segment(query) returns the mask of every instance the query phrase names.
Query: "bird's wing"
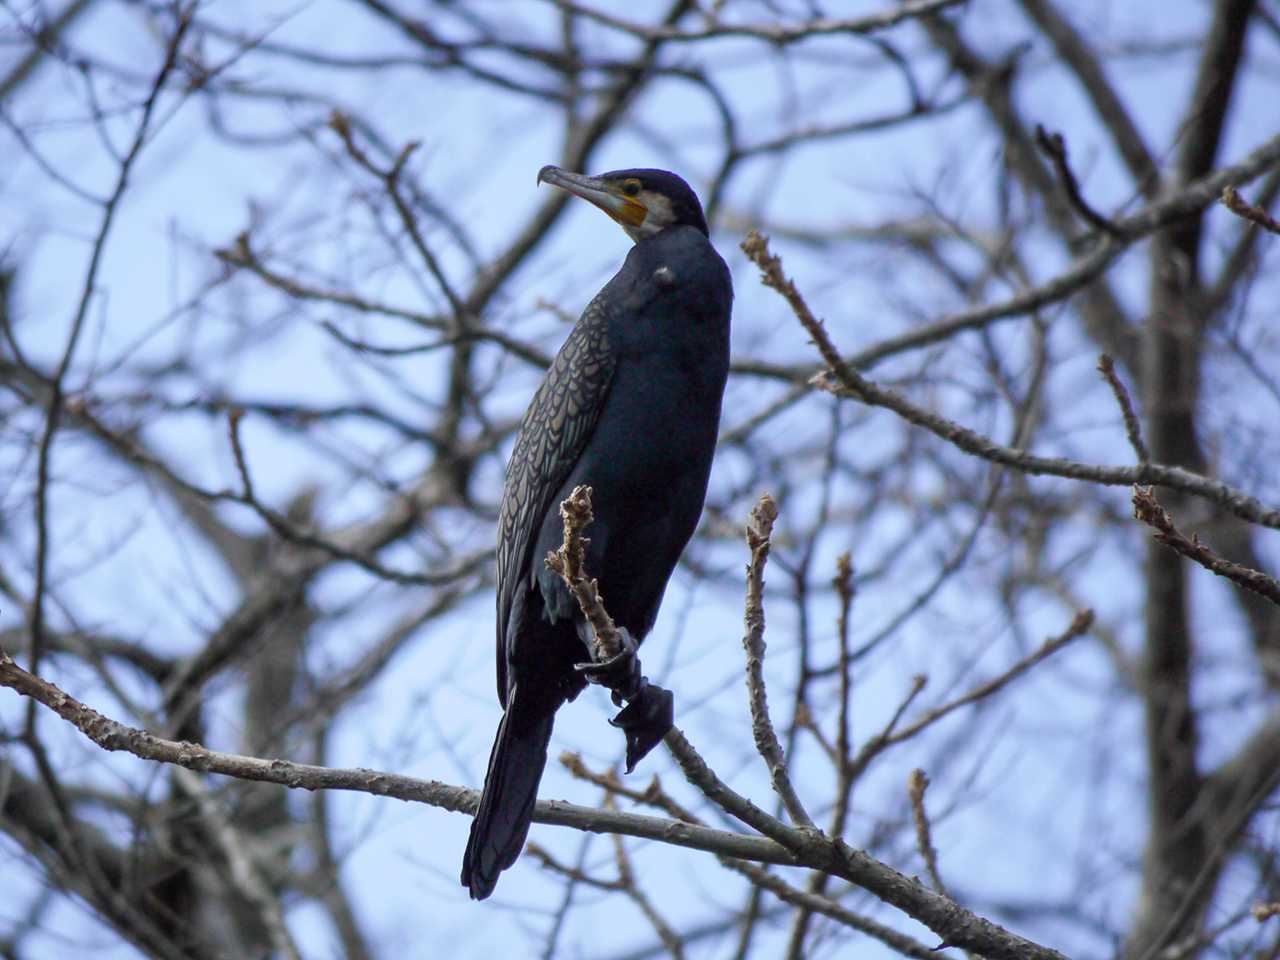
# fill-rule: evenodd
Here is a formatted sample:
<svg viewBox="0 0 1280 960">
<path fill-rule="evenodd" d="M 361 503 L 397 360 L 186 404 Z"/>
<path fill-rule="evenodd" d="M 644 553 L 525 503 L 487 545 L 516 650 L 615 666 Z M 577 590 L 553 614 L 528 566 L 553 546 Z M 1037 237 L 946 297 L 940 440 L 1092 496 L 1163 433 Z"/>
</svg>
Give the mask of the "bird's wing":
<svg viewBox="0 0 1280 960">
<path fill-rule="evenodd" d="M 532 564 L 543 560 L 529 555 L 551 503 L 586 446 L 605 401 L 615 366 L 608 338 L 606 298 L 599 294 L 588 306 L 556 356 L 524 416 L 508 466 L 500 511 L 497 546 L 497 677 L 499 700 L 505 705 L 507 693 L 506 661 L 507 635 L 512 608 L 523 580 L 527 584 Z"/>
</svg>

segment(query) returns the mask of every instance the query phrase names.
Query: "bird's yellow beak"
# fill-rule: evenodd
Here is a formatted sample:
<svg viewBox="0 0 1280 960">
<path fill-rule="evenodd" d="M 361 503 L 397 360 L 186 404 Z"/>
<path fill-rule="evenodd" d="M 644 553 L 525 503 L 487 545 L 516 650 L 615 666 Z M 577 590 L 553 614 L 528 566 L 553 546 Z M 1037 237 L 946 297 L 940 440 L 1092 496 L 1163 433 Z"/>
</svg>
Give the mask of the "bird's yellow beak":
<svg viewBox="0 0 1280 960">
<path fill-rule="evenodd" d="M 593 203 L 624 227 L 638 228 L 645 221 L 648 211 L 644 203 L 637 197 L 628 196 L 622 192 L 621 185 L 602 178 L 589 176 L 564 170 L 553 165 L 547 165 L 540 169 L 536 182 L 545 182 Z"/>
</svg>

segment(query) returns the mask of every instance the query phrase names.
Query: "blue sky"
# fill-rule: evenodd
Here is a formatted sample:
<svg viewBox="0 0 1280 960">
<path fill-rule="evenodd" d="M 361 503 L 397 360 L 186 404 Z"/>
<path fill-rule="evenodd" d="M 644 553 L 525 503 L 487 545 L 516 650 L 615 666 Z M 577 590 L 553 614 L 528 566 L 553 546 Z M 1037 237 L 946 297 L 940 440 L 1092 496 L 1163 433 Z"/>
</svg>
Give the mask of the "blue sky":
<svg viewBox="0 0 1280 960">
<path fill-rule="evenodd" d="M 254 248 L 295 275 L 414 311 L 441 309 L 440 289 L 394 254 L 385 216 L 366 203 L 379 186 L 355 169 L 323 121 L 333 106 L 367 120 L 391 146 L 419 142 L 407 172 L 465 228 L 466 244 L 424 213 L 424 232 L 452 282 L 463 288 L 549 196 L 535 171 L 561 157 L 563 133 L 555 105 L 412 64 L 369 72 L 302 65 L 263 46 L 227 69 L 246 91 L 292 87 L 288 101 L 225 94 L 219 119 L 205 102 L 166 97 L 111 234 L 70 382 L 127 423 L 132 398 L 158 388 L 175 404 L 217 397 L 326 404 L 367 402 L 416 422 L 440 395 L 448 355 L 440 350 L 391 359 L 354 358 L 321 324 L 388 348 L 423 343 L 425 332 L 401 320 L 297 302 L 243 275 L 203 293 L 225 270 L 215 254 L 249 226 Z M 939 770 L 937 839 L 946 867 L 979 901 L 1083 895 L 1067 886 L 1103 863 L 1129 871 L 1140 853 L 1142 757 L 1128 747 L 1142 720 L 1098 642 L 1081 642 L 980 715 L 953 718 L 876 770 L 856 795 L 855 838 L 900 804 L 911 767 Z M 735 276 L 734 356 L 778 363 L 816 362 L 807 338 L 737 249 L 744 221 L 773 225 L 787 267 L 848 353 L 964 305 L 954 290 L 890 246 L 841 243 L 818 248 L 789 238 L 787 228 L 833 229 L 932 216 L 995 232 L 1002 159 L 974 106 L 934 120 L 758 159 L 730 182 L 714 239 Z M 111 118 L 95 133 L 85 85 L 65 64 L 50 66 L 3 111 L 7 122 L 30 132 L 39 159 L 1 130 L 0 246 L 19 271 L 15 335 L 33 360 L 54 363 L 65 345 L 98 213 L 48 171 L 101 196 L 136 113 L 111 111 L 157 63 L 156 39 L 136 7 L 108 3 L 76 26 L 70 40 L 119 68 L 92 89 Z M 238 597 L 235 579 L 155 488 L 81 438 L 66 436 L 55 447 L 56 583 L 105 632 L 141 638 L 161 652 L 194 652 Z M 330 800 L 344 879 L 372 938 L 392 955 L 482 957 L 536 942 L 562 894 L 528 858 L 506 875 L 493 902 L 470 905 L 456 881 L 466 818 L 424 807 L 345 793 Z M 328 761 L 478 786 L 498 713 L 493 697 L 491 592 L 483 589 L 422 629 L 330 732 Z M 918 673 L 930 674 L 930 705 L 997 673 L 1070 620 L 1062 605 L 1040 597 L 1015 631 L 989 594 L 1003 570 L 1002 540 L 979 540 L 971 568 L 858 674 L 855 729 L 878 730 Z M 647 668 L 677 692 L 678 721 L 735 789 L 767 799 L 768 774 L 747 746 L 738 588 L 679 571 L 644 654 Z M 902 107 L 903 83 L 867 45 L 835 37 L 801 46 L 787 63 L 756 42 L 731 39 L 672 52 L 671 60 L 713 72 L 736 108 L 747 141 Z M 325 523 L 359 522 L 385 505 L 387 482 L 404 484 L 428 465 L 428 450 L 393 431 L 345 422 L 319 435 L 295 433 L 249 414 L 242 433 L 258 496 L 280 508 L 305 485 L 316 485 Z M 630 241 L 592 207 L 576 204 L 484 314 L 485 322 L 553 352 L 567 329 L 548 303 L 574 316 L 621 261 Z M 889 510 L 817 540 L 814 583 L 828 581 L 837 553 L 853 547 L 859 570 L 891 569 L 858 593 L 854 643 L 893 620 L 964 533 L 966 517 Z M 795 496 L 784 504 L 784 529 L 800 530 L 817 509 L 823 465 L 813 449 L 829 428 L 834 400 L 815 397 L 759 430 L 753 448 L 721 452 L 709 502 L 738 519 L 774 467 Z M 716 114 L 694 85 L 670 79 L 655 84 L 593 155 L 592 168 L 669 165 L 703 190 L 721 156 Z M 1097 357 L 1068 310 L 1046 310 L 1056 417 L 1045 448 L 1100 463 L 1130 460 L 1114 409 L 1092 369 Z M 1018 320 L 878 367 L 885 382 L 936 374 L 922 395 L 994 437 L 1008 435 L 1011 412 L 986 397 L 986 353 L 992 342 L 1025 379 L 1033 346 Z M 272 43 L 356 56 L 413 51 L 393 30 L 337 0 L 207 4 L 201 15 Z M 1080 95 L 1040 40 L 1025 51 L 1019 106 L 1067 136 L 1075 169 L 1099 209 L 1132 211 L 1136 199 Z M 426 597 L 340 566 L 318 580 L 311 598 L 326 615 L 306 658 L 318 676 L 338 675 Z M 1096 567 L 1074 575 L 1092 605 L 1132 652 L 1141 585 L 1122 563 L 1136 539 L 1115 535 L 1082 504 L 1079 525 L 1055 544 L 1065 567 L 1073 550 Z M 630 846 L 668 920 L 688 925 L 741 903 L 743 886 L 706 857 Z M 1151 143 L 1160 150 L 1175 142 L 1193 51 L 1119 60 L 1120 83 Z M 171 411 L 147 425 L 145 437 L 210 490 L 239 486 L 224 422 L 197 412 Z M 579 750 L 597 769 L 619 761 L 622 741 L 603 723 L 608 703 L 593 690 L 565 710 L 540 796 L 596 804 L 599 793 L 557 769 L 559 750 Z M 1114 49 L 1132 37 L 1179 39 L 1202 20 L 1200 4 L 1091 4 L 1078 15 Z M 588 892 L 558 956 L 614 956 L 653 937 L 636 912 Z M 427 567 L 452 547 L 484 549 L 492 534 L 478 513 L 447 509 L 381 559 L 400 570 Z M 888 413 L 844 406 L 838 414 L 845 455 L 866 469 L 892 459 L 902 442 Z M 1235 112 L 1222 156 L 1231 161 L 1266 136 L 1276 57 L 1267 49 Z M 769 606 L 770 678 L 780 704 L 791 687 L 800 611 L 786 600 L 784 566 Z M 540 373 L 489 350 L 484 415 L 496 420 L 520 414 Z M 142 761 L 92 754 L 75 735 L 45 723 L 61 757 L 93 784 L 159 777 Z M 1197 615 L 1221 628 L 1213 654 L 1238 663 L 1245 632 L 1219 585 L 1197 581 Z M 1011 50 L 1028 32 L 1007 3 L 969 4 L 985 52 Z M 213 745 L 235 750 L 242 720 L 239 676 L 217 682 L 208 710 Z M 30 450 L 10 441 L 0 455 L 12 478 L 0 490 L 4 512 L 30 516 Z M 747 421 L 784 388 L 740 375 L 726 394 L 725 429 Z M 558 20 L 547 3 L 504 5 L 502 24 L 535 41 L 555 38 Z M 109 714 L 123 705 L 91 671 L 57 664 L 56 680 Z M 288 918 L 308 956 L 335 956 L 331 931 L 311 905 Z M 1023 242 L 1033 282 L 1054 275 L 1069 257 L 1043 230 Z M 135 955 L 70 904 L 62 932 L 89 939 L 103 959 Z M 1205 742 L 1205 757 L 1226 755 L 1254 708 L 1225 706 Z M 18 583 L 31 582 L 32 528 L 11 524 L 3 562 Z M 1146 285 L 1143 251 L 1132 251 L 1113 277 L 1122 298 L 1139 313 Z M 746 552 L 727 540 L 691 547 L 695 563 L 722 572 L 742 567 Z M 1076 925 L 1045 920 L 1035 932 L 1089 955 L 1108 946 Z M 915 502 L 946 497 L 957 477 L 943 466 L 911 474 Z M 530 838 L 573 863 L 585 842 L 580 834 L 536 825 Z M 835 604 L 821 591 L 807 610 L 821 651 L 833 649 Z M 596 25 L 580 34 L 592 56 L 624 55 L 634 44 Z M 37 892 L 12 843 L 0 842 L 0 856 L 26 904 Z M 796 762 L 817 796 L 830 792 L 826 767 L 810 744 Z M 1227 422 L 1246 434 L 1275 415 L 1271 406 L 1241 404 Z M 482 461 L 476 487 L 496 503 L 502 457 Z M 1251 679 L 1227 670 L 1205 694 L 1229 702 Z M 1086 903 L 1122 926 L 1132 888 L 1119 883 L 1117 903 Z M 672 762 L 655 754 L 635 777 L 679 781 Z M 881 854 L 910 872 L 920 868 L 898 836 Z M 921 87 L 946 89 L 937 62 L 920 54 Z M 250 510 L 226 506 L 219 514 L 245 532 L 261 527 Z M 829 941 L 822 956 L 863 956 L 875 946 Z M 910 26 L 888 35 L 911 57 L 924 43 Z M 176 374 L 148 367 L 185 353 L 197 369 Z M 608 840 L 589 839 L 588 862 L 608 862 Z M 841 483 L 832 496 L 855 512 L 859 490 Z M 14 723 L 20 705 L 0 696 L 0 719 Z M 203 55 L 215 63 L 229 48 L 210 39 Z M 37 425 L 28 416 L 9 424 L 10 438 Z M 995 281 L 989 298 L 1008 296 L 1014 283 Z M 1066 484 L 1035 480 L 1033 490 L 1060 492 Z M 1116 731 L 1115 745 L 1096 743 L 1097 729 Z M 1124 512 L 1126 490 L 1102 498 Z M 458 19 L 432 25 L 465 36 Z M 39 943 L 58 956 L 53 930 Z M 956 244 L 957 263 L 979 260 Z M 0 627 L 21 621 L 6 607 Z"/>
</svg>

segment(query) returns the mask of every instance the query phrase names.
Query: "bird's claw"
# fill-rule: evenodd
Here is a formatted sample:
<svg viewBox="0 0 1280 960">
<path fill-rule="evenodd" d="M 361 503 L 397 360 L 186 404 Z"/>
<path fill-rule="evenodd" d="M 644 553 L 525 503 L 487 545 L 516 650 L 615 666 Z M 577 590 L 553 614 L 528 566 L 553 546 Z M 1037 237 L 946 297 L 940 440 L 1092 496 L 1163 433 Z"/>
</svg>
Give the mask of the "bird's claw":
<svg viewBox="0 0 1280 960">
<path fill-rule="evenodd" d="M 640 662 L 636 654 L 637 646 L 628 631 L 620 629 L 618 633 L 620 638 L 620 652 L 609 659 L 575 664 L 573 668 L 589 682 L 608 687 L 611 691 L 615 704 L 620 706 L 622 701 L 628 701 L 637 695 L 644 681 L 640 671 Z"/>
<path fill-rule="evenodd" d="M 642 677 L 637 693 L 610 723 L 623 730 L 626 740 L 626 773 L 631 773 L 639 761 L 659 743 L 674 726 L 674 698 L 671 691 L 651 683 Z"/>
<path fill-rule="evenodd" d="M 624 731 L 626 741 L 626 772 L 631 773 L 639 761 L 663 739 L 674 723 L 674 698 L 671 692 L 650 682 L 642 675 L 636 644 L 627 630 L 619 628 L 621 648 L 618 654 L 606 660 L 574 664 L 575 670 L 590 682 L 609 687 L 614 705 L 624 708 L 609 722 Z"/>
</svg>

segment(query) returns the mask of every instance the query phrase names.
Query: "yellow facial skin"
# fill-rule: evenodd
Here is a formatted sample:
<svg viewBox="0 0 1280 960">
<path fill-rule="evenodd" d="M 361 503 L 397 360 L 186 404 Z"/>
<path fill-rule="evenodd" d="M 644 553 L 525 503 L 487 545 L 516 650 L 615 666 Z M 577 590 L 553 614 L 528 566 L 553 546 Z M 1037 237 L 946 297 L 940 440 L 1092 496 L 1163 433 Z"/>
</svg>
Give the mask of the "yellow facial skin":
<svg viewBox="0 0 1280 960">
<path fill-rule="evenodd" d="M 644 195 L 640 181 L 635 178 L 627 178 L 617 188 L 622 192 L 617 197 L 621 204 L 619 208 L 606 211 L 625 227 L 629 226 L 636 228 L 643 224 L 648 213 L 648 207 L 643 200 Z"/>
</svg>

